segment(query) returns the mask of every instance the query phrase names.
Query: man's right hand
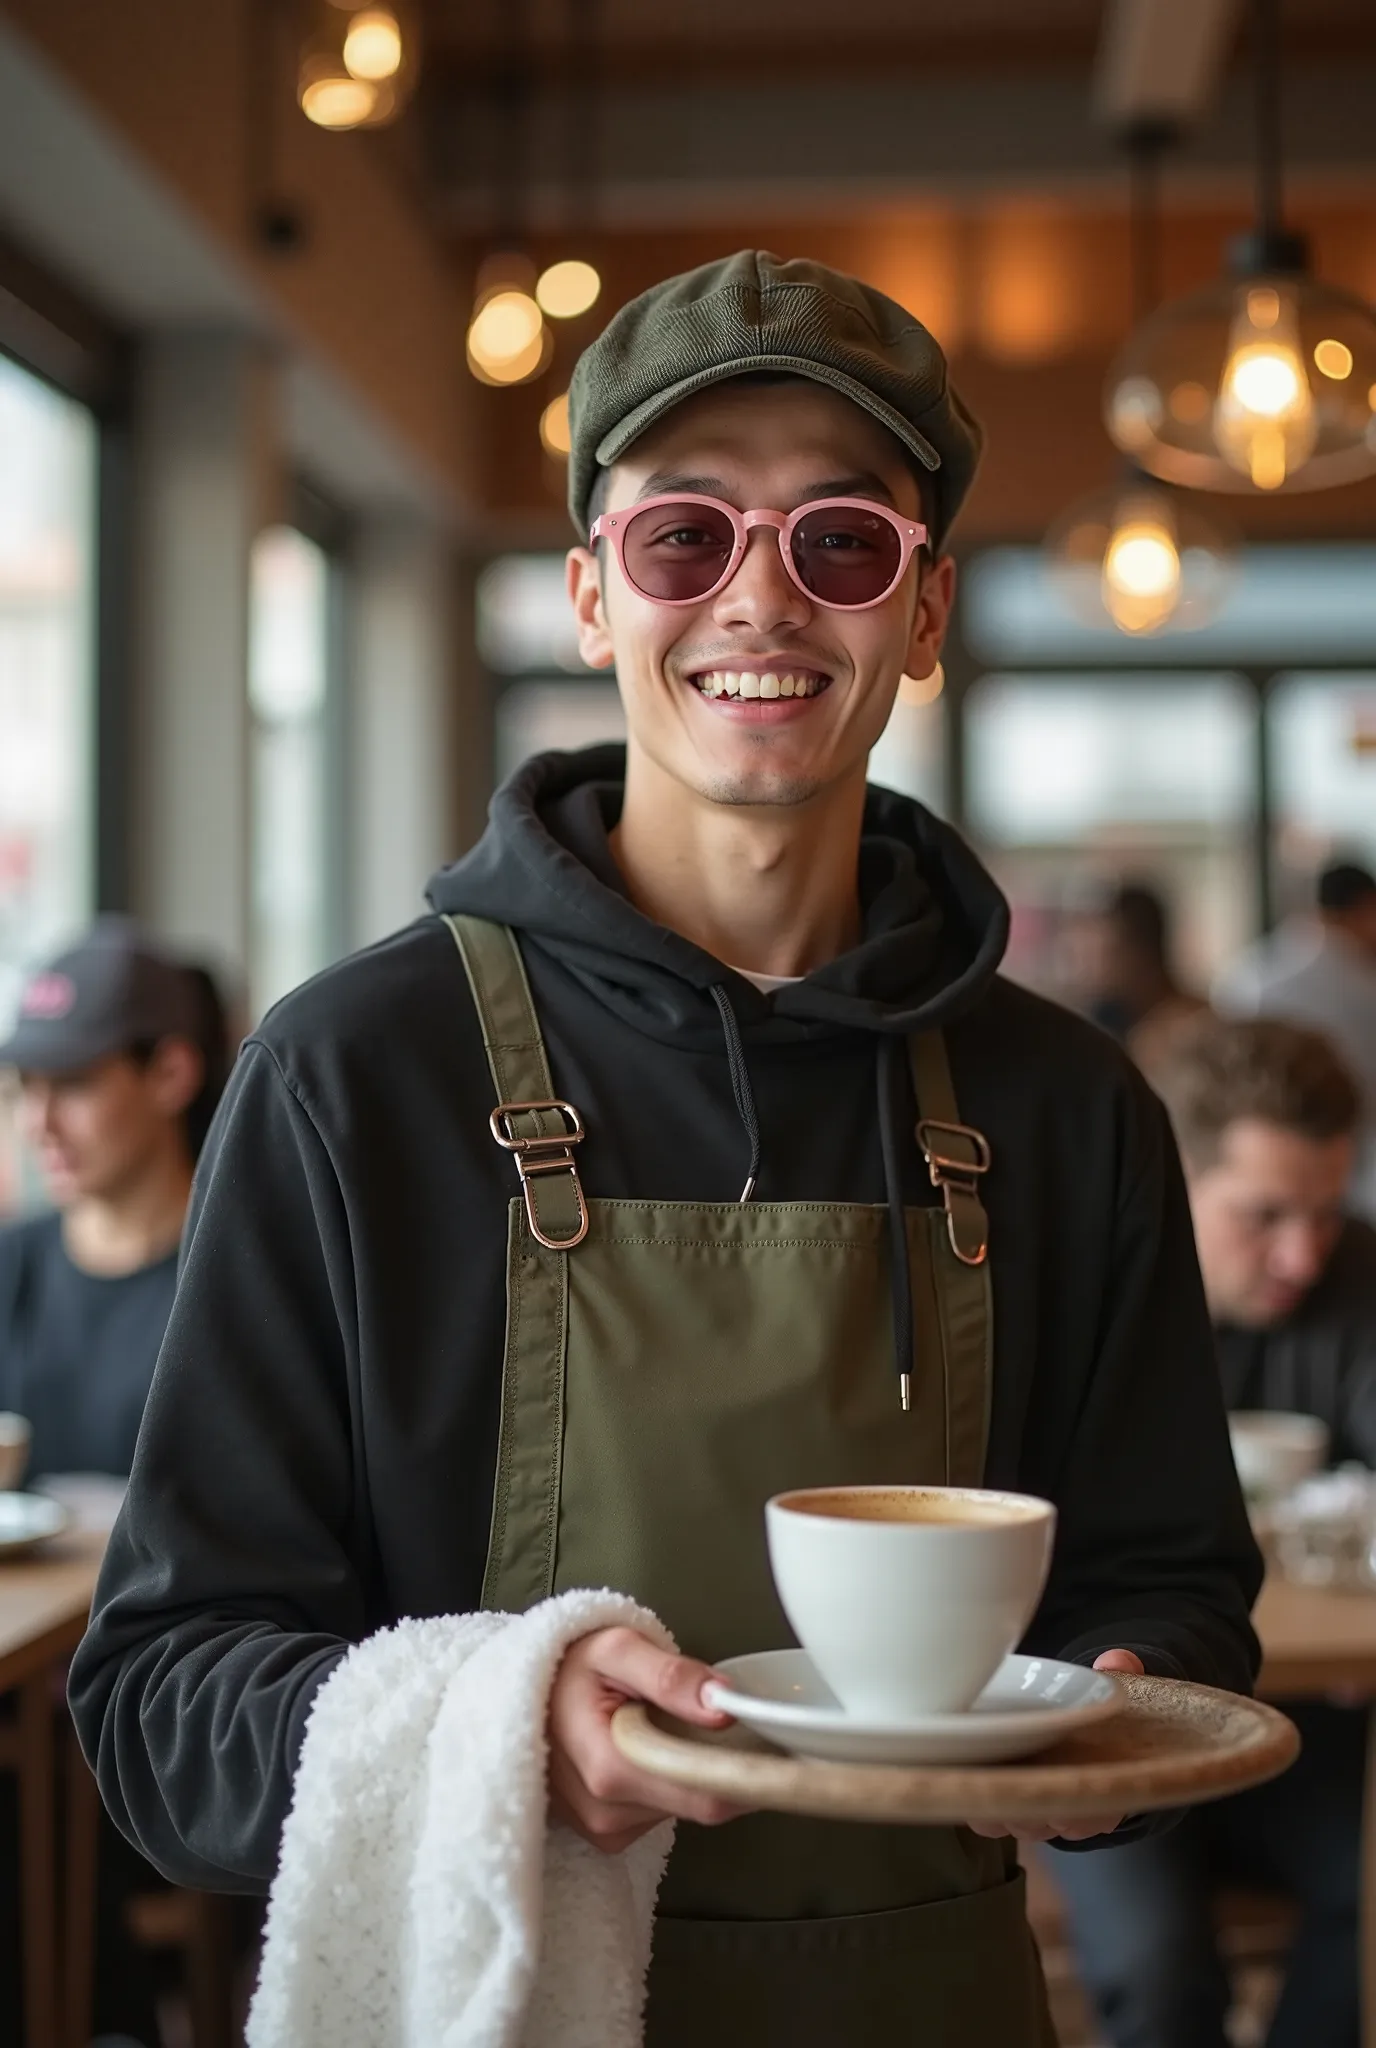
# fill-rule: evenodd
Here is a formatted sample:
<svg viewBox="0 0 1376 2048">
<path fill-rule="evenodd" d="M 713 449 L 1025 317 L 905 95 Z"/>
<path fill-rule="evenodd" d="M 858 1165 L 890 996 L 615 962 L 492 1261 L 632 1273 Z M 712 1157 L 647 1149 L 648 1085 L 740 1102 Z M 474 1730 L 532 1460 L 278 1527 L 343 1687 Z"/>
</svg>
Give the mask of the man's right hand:
<svg viewBox="0 0 1376 2048">
<path fill-rule="evenodd" d="M 555 1676 L 548 1710 L 550 1811 L 553 1818 L 571 1827 L 599 1850 L 616 1854 L 668 1817 L 714 1826 L 734 1817 L 743 1809 L 639 1771 L 622 1756 L 610 1736 L 611 1717 L 629 1700 L 642 1700 L 684 1721 L 711 1728 L 729 1726 L 730 1717 L 703 1705 L 701 1688 L 716 1675 L 708 1665 L 661 1650 L 634 1629 L 620 1626 L 593 1632 L 570 1646 Z"/>
</svg>

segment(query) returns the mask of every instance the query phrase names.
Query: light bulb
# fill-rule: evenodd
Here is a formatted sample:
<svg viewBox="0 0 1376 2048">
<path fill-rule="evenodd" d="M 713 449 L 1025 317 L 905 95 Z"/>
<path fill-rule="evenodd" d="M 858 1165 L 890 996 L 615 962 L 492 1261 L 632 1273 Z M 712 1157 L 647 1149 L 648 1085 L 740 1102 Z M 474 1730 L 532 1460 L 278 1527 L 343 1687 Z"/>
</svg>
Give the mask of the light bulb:
<svg viewBox="0 0 1376 2048">
<path fill-rule="evenodd" d="M 1275 490 L 1308 459 L 1317 439 L 1316 411 L 1299 343 L 1298 321 L 1293 293 L 1287 288 L 1253 282 L 1239 291 L 1214 413 L 1214 435 L 1220 453 L 1258 489 Z"/>
<path fill-rule="evenodd" d="M 1315 364 L 1322 374 L 1335 381 L 1343 381 L 1351 375 L 1354 361 L 1352 352 L 1343 342 L 1330 338 L 1319 340 L 1313 352 Z"/>
<path fill-rule="evenodd" d="M 368 121 L 376 109 L 378 96 L 375 87 L 365 80 L 339 75 L 324 75 L 303 80 L 298 94 L 302 111 L 316 125 L 329 130 L 342 131 L 359 126 Z"/>
<path fill-rule="evenodd" d="M 397 19 L 387 8 L 367 8 L 354 15 L 348 26 L 343 46 L 343 57 L 346 68 L 355 79 L 376 82 L 393 77 L 400 68 L 403 52 L 401 33 Z"/>
<path fill-rule="evenodd" d="M 495 292 L 483 302 L 475 314 L 470 328 L 469 343 L 474 353 L 490 366 L 517 359 L 526 352 L 542 331 L 542 317 L 538 305 L 528 294 L 520 290 L 508 289 Z"/>
<path fill-rule="evenodd" d="M 590 309 L 600 295 L 601 281 L 598 272 L 591 264 L 577 259 L 568 259 L 553 264 L 542 273 L 536 286 L 536 298 L 542 310 L 552 318 L 575 318 Z"/>
<path fill-rule="evenodd" d="M 467 333 L 467 356 L 470 368 L 481 381 L 498 386 L 525 382 L 543 368 L 551 350 L 551 338 L 538 305 L 527 292 L 512 288 L 496 290 L 480 301 Z"/>
<path fill-rule="evenodd" d="M 1101 572 L 1101 596 L 1106 610 L 1121 630 L 1137 633 L 1156 631 L 1174 613 L 1180 596 L 1181 564 L 1176 538 L 1166 513 L 1154 493 L 1151 498 L 1125 500 L 1105 546 Z"/>
<path fill-rule="evenodd" d="M 539 429 L 541 442 L 546 452 L 557 459 L 567 457 L 571 447 L 571 438 L 569 418 L 569 395 L 566 391 L 552 399 L 542 412 Z"/>
</svg>

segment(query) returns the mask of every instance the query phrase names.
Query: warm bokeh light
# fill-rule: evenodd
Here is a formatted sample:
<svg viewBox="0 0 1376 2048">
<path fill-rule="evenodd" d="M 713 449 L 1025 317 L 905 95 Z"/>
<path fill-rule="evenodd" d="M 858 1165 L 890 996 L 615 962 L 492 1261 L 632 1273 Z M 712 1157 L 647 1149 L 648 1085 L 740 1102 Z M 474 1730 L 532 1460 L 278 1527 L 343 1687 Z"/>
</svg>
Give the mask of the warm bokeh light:
<svg viewBox="0 0 1376 2048">
<path fill-rule="evenodd" d="M 1120 629 L 1137 633 L 1155 631 L 1166 622 L 1177 605 L 1181 576 L 1181 564 L 1174 537 L 1164 520 L 1150 514 L 1127 517 L 1111 534 L 1103 559 L 1102 592 L 1105 607 Z"/>
<path fill-rule="evenodd" d="M 497 290 L 484 300 L 476 312 L 470 328 L 469 339 L 473 351 L 489 366 L 516 359 L 525 353 L 542 332 L 542 318 L 538 304 L 526 293 L 516 289 Z"/>
<path fill-rule="evenodd" d="M 1259 490 L 1275 490 L 1304 463 L 1314 448 L 1317 432 L 1314 403 L 1298 341 L 1298 321 L 1292 293 L 1269 286 L 1254 286 L 1240 294 L 1214 413 L 1214 433 L 1220 453 Z"/>
<path fill-rule="evenodd" d="M 934 703 L 940 696 L 945 684 L 944 666 L 938 661 L 930 674 L 924 677 L 915 677 L 905 674 L 901 677 L 897 693 L 899 701 L 906 705 L 919 708 Z"/>
<path fill-rule="evenodd" d="M 362 125 L 373 115 L 377 105 L 377 91 L 371 83 L 349 75 L 326 75 L 302 79 L 299 96 L 302 112 L 316 125 L 329 130 L 342 131 Z"/>
<path fill-rule="evenodd" d="M 401 32 L 395 16 L 387 8 L 367 8 L 354 15 L 348 26 L 343 46 L 344 65 L 355 80 L 375 82 L 394 77 L 401 65 L 403 50 Z"/>
<path fill-rule="evenodd" d="M 556 458 L 564 458 L 569 454 L 571 445 L 569 417 L 569 396 L 567 391 L 555 397 L 543 410 L 539 428 L 541 443 L 547 453 Z"/>
<path fill-rule="evenodd" d="M 568 319 L 577 317 L 591 308 L 601 292 L 601 280 L 598 272 L 591 264 L 577 259 L 568 259 L 553 264 L 542 272 L 535 289 L 535 297 L 544 313 L 552 318 Z"/>
<path fill-rule="evenodd" d="M 1343 381 L 1351 375 L 1354 360 L 1352 352 L 1344 343 L 1332 338 L 1326 338 L 1319 341 L 1313 352 L 1314 362 L 1322 374 L 1335 381 Z"/>
</svg>

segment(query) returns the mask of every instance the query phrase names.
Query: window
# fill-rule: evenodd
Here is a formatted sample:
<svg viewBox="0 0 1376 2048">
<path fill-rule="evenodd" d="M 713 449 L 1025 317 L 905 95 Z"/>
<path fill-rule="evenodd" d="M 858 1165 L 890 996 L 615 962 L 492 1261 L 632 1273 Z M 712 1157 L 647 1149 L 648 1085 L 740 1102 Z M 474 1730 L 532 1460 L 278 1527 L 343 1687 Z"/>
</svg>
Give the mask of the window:
<svg viewBox="0 0 1376 2048">
<path fill-rule="evenodd" d="M 98 436 L 90 411 L 0 355 L 0 1028 L 8 1029 L 25 966 L 63 943 L 88 921 L 94 908 L 95 518 Z M 19 1164 L 7 1121 L 0 1118 L 0 1215 L 17 1205 Z"/>
<path fill-rule="evenodd" d="M 338 851 L 331 843 L 327 792 L 331 785 L 331 696 L 332 602 L 330 561 L 322 547 L 291 527 L 276 527 L 258 536 L 252 554 L 249 683 L 252 730 L 252 912 L 250 974 L 251 1006 L 258 1017 L 289 990 L 326 965 L 332 956 Z"/>
<path fill-rule="evenodd" d="M 498 682 L 494 722 L 494 769 L 497 782 L 504 781 L 524 760 L 542 751 L 575 748 L 626 737 L 619 691 L 610 673 L 588 669 L 579 656 L 574 620 L 565 587 L 565 556 L 552 553 L 498 557 L 480 575 L 477 593 L 477 639 L 482 658 Z"/>
<path fill-rule="evenodd" d="M 1281 675 L 1268 698 L 1268 752 L 1273 791 L 1272 880 L 1277 907 L 1283 912 L 1311 904 L 1313 875 L 1330 860 L 1352 857 L 1376 869 L 1376 671 L 1341 674 L 1309 673 Z"/>
<path fill-rule="evenodd" d="M 1106 672 L 1068 676 L 990 675 L 972 686 L 965 701 L 969 824 L 1014 907 L 1009 973 L 1054 993 L 1065 993 L 1064 931 L 1097 879 L 1144 878 L 1160 883 L 1180 912 L 1180 954 L 1185 973 L 1202 984 L 1253 929 L 1252 836 L 1256 704 L 1253 694 L 1237 676 Z"/>
</svg>

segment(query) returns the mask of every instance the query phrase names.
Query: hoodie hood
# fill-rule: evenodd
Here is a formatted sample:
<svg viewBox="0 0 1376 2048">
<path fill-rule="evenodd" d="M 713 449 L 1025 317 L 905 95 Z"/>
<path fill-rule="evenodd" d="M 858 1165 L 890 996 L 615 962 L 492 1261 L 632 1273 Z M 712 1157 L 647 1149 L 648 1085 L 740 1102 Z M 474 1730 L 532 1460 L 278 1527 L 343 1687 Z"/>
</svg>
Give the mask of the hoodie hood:
<svg viewBox="0 0 1376 2048">
<path fill-rule="evenodd" d="M 784 1043 L 830 1031 L 858 1029 L 894 1035 L 947 1026 L 977 1003 L 996 973 L 1008 940 L 1009 907 L 994 882 L 961 838 L 920 804 L 879 787 L 868 788 L 859 856 L 863 935 L 859 945 L 769 998 L 695 944 L 645 918 L 628 899 L 607 839 L 621 812 L 625 748 L 610 745 L 533 757 L 494 794 L 484 835 L 469 853 L 433 877 L 426 895 L 435 912 L 471 914 L 509 925 L 550 953 L 613 1010 L 655 1037 L 696 1045 L 719 1044 L 721 1027 L 712 989 L 724 985 L 749 1039 Z"/>
</svg>

